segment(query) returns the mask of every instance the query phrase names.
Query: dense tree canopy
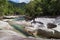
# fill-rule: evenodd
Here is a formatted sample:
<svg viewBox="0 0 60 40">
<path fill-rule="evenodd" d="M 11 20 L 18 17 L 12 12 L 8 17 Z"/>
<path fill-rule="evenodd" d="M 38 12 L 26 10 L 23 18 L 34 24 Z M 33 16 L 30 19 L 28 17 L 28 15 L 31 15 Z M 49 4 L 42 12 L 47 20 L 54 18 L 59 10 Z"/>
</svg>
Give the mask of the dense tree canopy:
<svg viewBox="0 0 60 40">
<path fill-rule="evenodd" d="M 7 10 L 8 12 L 7 7 L 8 7 L 7 0 L 0 0 L 0 15 L 6 14 Z"/>
<path fill-rule="evenodd" d="M 33 0 L 35 1 L 31 1 L 28 5 L 27 3 L 26 10 L 26 14 L 33 17 L 40 16 L 55 16 L 60 15 L 59 12 L 60 14 L 60 5 L 59 7 L 60 3 L 60 0 Z"/>
<path fill-rule="evenodd" d="M 31 3 L 26 4 L 26 7 L 24 2 L 23 4 L 15 3 L 11 2 L 11 3 L 7 0 L 0 0 L 0 16 L 3 15 L 1 16 L 8 15 L 14 15 L 16 12 L 16 14 L 20 14 L 27 15 L 32 17 L 43 16 L 55 16 L 60 15 L 60 0 L 36 0 L 29 2 Z M 21 7 L 20 8 L 20 6 L 21 6 Z"/>
<path fill-rule="evenodd" d="M 0 0 L 0 16 L 4 16 L 4 15 L 13 15 L 18 12 L 19 14 L 24 14 L 24 10 L 23 10 L 24 8 L 22 9 L 20 6 L 22 6 L 23 7 L 25 4 L 23 4 L 21 5 L 22 4 L 15 3 L 7 0 Z M 20 5 L 20 6 L 19 5 Z M 22 5 L 23 5 L 23 6 Z"/>
</svg>

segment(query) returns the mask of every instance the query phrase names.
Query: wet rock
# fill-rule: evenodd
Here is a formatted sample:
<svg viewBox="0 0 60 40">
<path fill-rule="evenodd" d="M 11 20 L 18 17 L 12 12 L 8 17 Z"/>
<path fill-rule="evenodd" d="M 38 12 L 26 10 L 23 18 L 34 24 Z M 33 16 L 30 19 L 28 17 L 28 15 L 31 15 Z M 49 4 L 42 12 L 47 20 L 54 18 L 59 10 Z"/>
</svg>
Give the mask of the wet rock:
<svg viewBox="0 0 60 40">
<path fill-rule="evenodd" d="M 36 21 L 34 20 L 30 23 L 35 23 L 44 24 L 42 22 Z"/>
<path fill-rule="evenodd" d="M 47 30 L 49 31 L 41 29 L 40 29 L 37 30 L 37 35 L 40 36 L 49 38 L 52 37 L 53 33 L 53 29 L 52 31 Z"/>
<path fill-rule="evenodd" d="M 53 28 L 57 27 L 57 25 L 52 23 L 48 23 L 47 26 L 47 28 Z"/>
</svg>

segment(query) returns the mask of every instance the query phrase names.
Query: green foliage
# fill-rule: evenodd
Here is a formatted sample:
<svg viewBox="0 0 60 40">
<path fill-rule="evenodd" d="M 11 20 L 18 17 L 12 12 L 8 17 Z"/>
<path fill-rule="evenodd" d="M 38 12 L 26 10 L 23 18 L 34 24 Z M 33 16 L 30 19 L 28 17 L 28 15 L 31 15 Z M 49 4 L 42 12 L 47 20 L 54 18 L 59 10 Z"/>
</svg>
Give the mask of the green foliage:
<svg viewBox="0 0 60 40">
<path fill-rule="evenodd" d="M 8 7 L 7 0 L 0 0 L 0 15 L 4 15 L 7 11 L 7 5 Z"/>
<path fill-rule="evenodd" d="M 26 14 L 33 17 L 42 16 L 53 16 L 60 15 L 59 12 L 60 14 L 60 5 L 59 7 L 60 3 L 60 0 L 33 0 L 35 1 L 31 1 L 28 5 L 27 3 L 26 12 Z"/>
<path fill-rule="evenodd" d="M 41 16 L 47 16 L 45 15 L 49 16 L 53 16 L 60 15 L 60 5 L 59 7 L 60 3 L 60 0 L 37 0 L 31 1 L 31 2 L 27 4 L 23 3 L 17 3 L 11 2 L 7 0 L 0 0 L 0 16 L 9 15 L 13 15 L 17 12 L 20 14 L 25 15 L 23 14 L 36 18 L 34 17 Z M 25 7 L 25 5 L 26 5 L 26 6 Z"/>
<path fill-rule="evenodd" d="M 25 10 L 24 9 L 24 8 L 26 4 L 27 3 L 17 3 L 9 1 L 9 7 L 8 5 L 9 11 L 9 13 L 11 13 L 15 14 L 17 12 L 22 15 L 23 15 Z"/>
<path fill-rule="evenodd" d="M 21 13 L 19 14 L 24 14 L 24 9 L 25 3 L 15 3 L 8 0 L 0 0 L 0 16 L 9 15 L 15 15 L 16 12 Z"/>
</svg>

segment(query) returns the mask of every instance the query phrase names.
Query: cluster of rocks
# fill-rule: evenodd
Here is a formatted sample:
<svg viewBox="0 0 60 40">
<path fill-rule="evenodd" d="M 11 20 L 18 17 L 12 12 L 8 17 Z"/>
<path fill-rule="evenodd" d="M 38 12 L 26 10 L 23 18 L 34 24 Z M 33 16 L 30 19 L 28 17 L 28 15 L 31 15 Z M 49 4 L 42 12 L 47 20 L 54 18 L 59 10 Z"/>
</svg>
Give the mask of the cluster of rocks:
<svg viewBox="0 0 60 40">
<path fill-rule="evenodd" d="M 59 22 L 60 24 L 60 19 L 50 18 L 36 18 L 34 22 L 33 20 L 31 21 L 24 21 L 26 20 L 22 21 L 14 21 L 12 22 L 26 27 L 23 28 L 28 32 L 33 34 L 34 35 L 38 35 L 50 38 L 60 38 L 60 27 Z"/>
<path fill-rule="evenodd" d="M 25 27 L 26 30 L 29 32 L 31 32 L 32 34 L 34 34 L 34 35 L 40 35 L 40 36 L 48 37 L 48 38 L 60 38 L 60 25 L 57 24 L 56 21 L 58 21 L 56 19 L 53 19 L 53 18 L 36 18 L 34 21 L 31 21 L 32 24 L 31 24 L 33 26 Z M 36 32 L 36 33 L 35 32 Z M 35 34 L 34 34 L 35 33 Z"/>
</svg>

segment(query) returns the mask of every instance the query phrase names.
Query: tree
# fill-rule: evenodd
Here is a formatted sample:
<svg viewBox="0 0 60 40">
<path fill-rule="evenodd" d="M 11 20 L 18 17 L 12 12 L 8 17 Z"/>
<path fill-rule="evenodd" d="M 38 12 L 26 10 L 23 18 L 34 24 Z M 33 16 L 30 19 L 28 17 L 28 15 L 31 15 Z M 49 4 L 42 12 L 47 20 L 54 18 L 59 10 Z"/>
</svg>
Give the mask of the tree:
<svg viewBox="0 0 60 40">
<path fill-rule="evenodd" d="M 7 9 L 8 5 L 8 0 L 0 0 L 0 13 L 1 15 L 5 15 L 8 10 L 7 11 L 8 7 Z"/>
<path fill-rule="evenodd" d="M 20 4 L 22 7 L 25 6 L 25 3 L 20 3 L 22 4 L 19 3 L 9 2 L 9 0 L 0 0 L 0 16 L 9 15 L 14 15 L 16 11 L 17 12 L 21 14 L 24 14 L 24 7 L 23 10 L 21 7 L 20 9 Z M 19 7 L 18 8 L 18 6 L 19 6 Z"/>
<path fill-rule="evenodd" d="M 60 3 L 60 0 L 33 0 L 35 1 L 31 1 L 28 5 L 27 3 L 26 10 L 26 14 L 33 17 L 42 16 L 55 16 L 60 15 L 60 5 L 59 7 Z"/>
</svg>

